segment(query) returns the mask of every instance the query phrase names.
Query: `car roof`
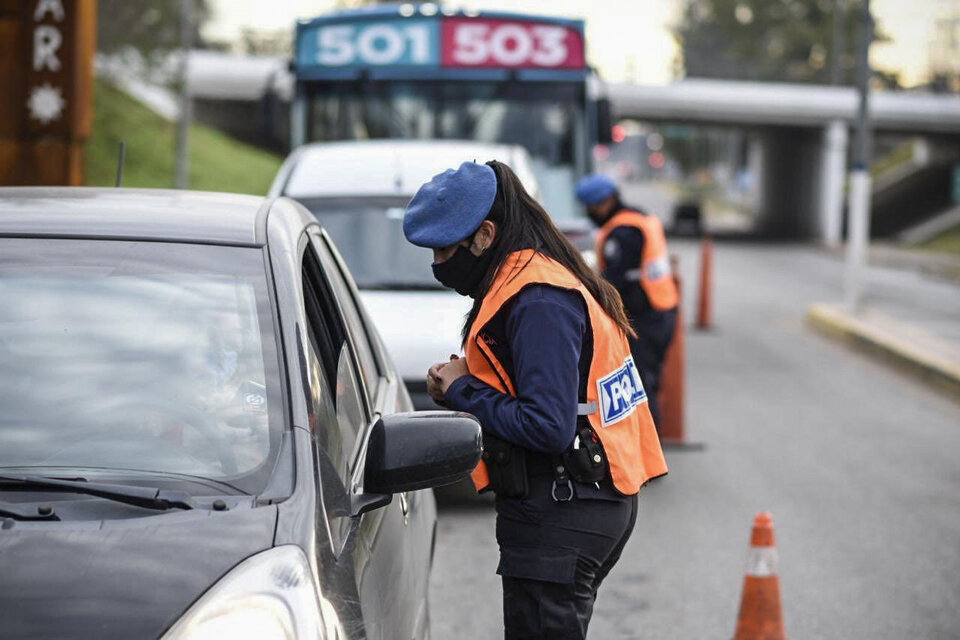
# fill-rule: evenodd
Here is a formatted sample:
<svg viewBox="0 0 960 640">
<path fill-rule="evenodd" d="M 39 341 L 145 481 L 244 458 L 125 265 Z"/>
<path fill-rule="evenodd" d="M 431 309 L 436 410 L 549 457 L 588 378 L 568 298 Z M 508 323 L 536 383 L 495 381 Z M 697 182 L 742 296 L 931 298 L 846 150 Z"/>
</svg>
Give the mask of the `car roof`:
<svg viewBox="0 0 960 640">
<path fill-rule="evenodd" d="M 262 197 L 222 193 L 176 190 L 70 187 L 0 187 L 0 236 L 31 236 L 138 239 L 255 246 L 261 245 L 256 234 L 258 213 L 268 202 Z"/>
<path fill-rule="evenodd" d="M 271 191 L 272 195 L 284 195 L 296 198 L 313 197 L 401 195 L 409 197 L 425 182 L 445 169 L 458 167 L 464 161 L 486 162 L 493 159 L 500 160 L 512 166 L 526 166 L 526 156 L 522 146 L 450 140 L 374 140 L 307 144 L 294 151 L 281 171 Z"/>
</svg>

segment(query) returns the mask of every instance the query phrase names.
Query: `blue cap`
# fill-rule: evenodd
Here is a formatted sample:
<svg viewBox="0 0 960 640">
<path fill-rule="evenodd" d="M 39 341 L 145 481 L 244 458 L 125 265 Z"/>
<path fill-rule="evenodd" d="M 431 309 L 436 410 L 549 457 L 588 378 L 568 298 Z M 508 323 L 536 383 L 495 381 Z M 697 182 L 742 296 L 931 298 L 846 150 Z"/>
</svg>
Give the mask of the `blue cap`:
<svg viewBox="0 0 960 640">
<path fill-rule="evenodd" d="M 576 195 L 579 201 L 585 205 L 591 206 L 599 203 L 614 195 L 617 191 L 616 183 L 610 178 L 601 174 L 592 174 L 583 178 L 578 182 L 576 190 Z"/>
<path fill-rule="evenodd" d="M 429 248 L 442 248 L 458 243 L 473 234 L 487 216 L 496 196 L 497 182 L 493 169 L 487 165 L 464 161 L 457 170 L 449 169 L 435 176 L 428 182 L 422 185 L 407 206 L 403 223 L 404 234 L 410 243 Z"/>
</svg>

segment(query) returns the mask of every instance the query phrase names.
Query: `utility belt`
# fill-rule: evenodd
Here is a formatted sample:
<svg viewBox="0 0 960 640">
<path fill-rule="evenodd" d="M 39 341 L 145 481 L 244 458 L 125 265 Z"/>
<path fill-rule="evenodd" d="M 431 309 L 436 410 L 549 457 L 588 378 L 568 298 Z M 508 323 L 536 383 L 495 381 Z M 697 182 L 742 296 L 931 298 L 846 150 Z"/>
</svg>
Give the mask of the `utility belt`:
<svg viewBox="0 0 960 640">
<path fill-rule="evenodd" d="M 577 432 L 569 451 L 559 455 L 552 455 L 535 452 L 502 440 L 485 431 L 483 459 L 486 464 L 491 488 L 499 497 L 523 498 L 529 495 L 529 480 L 530 476 L 553 475 L 551 494 L 555 502 L 568 502 L 574 498 L 573 483 L 598 484 L 609 476 L 609 468 L 602 444 L 586 420 L 578 420 Z"/>
</svg>

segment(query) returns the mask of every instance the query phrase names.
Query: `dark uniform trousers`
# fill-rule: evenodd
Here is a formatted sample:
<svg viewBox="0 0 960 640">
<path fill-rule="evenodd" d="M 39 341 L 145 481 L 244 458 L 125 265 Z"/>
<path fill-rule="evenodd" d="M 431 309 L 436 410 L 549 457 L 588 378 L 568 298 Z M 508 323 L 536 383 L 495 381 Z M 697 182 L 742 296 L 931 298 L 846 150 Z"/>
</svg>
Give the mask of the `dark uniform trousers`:
<svg viewBox="0 0 960 640">
<path fill-rule="evenodd" d="M 660 426 L 660 415 L 658 395 L 662 368 L 666 352 L 673 338 L 676 326 L 677 309 L 665 311 L 648 310 L 634 314 L 627 309 L 638 338 L 628 337 L 630 349 L 646 392 L 652 416 L 659 432 Z"/>
<path fill-rule="evenodd" d="M 531 475 L 528 498 L 496 498 L 497 519 L 496 533 L 500 551 L 500 561 L 497 571 L 503 581 L 503 610 L 506 640 L 581 640 L 585 638 L 599 587 L 619 557 L 633 530 L 637 515 L 637 496 L 619 496 L 606 480 L 599 486 L 574 484 L 575 497 L 570 502 L 555 502 L 551 495 L 552 475 Z"/>
</svg>

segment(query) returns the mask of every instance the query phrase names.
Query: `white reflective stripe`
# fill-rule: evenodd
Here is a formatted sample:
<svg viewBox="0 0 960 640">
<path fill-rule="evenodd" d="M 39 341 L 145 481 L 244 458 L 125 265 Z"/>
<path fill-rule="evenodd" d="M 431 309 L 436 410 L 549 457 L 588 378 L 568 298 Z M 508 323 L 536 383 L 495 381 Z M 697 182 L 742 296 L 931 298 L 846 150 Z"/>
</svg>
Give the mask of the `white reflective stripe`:
<svg viewBox="0 0 960 640">
<path fill-rule="evenodd" d="M 590 415 L 598 412 L 597 404 L 595 401 L 587 403 L 579 403 L 577 406 L 577 415 Z"/>
<path fill-rule="evenodd" d="M 639 279 L 656 280 L 667 277 L 672 276 L 672 270 L 667 255 L 644 264 L 643 269 L 632 269 L 624 272 L 625 277 L 629 279 Z"/>
<path fill-rule="evenodd" d="M 762 577 L 776 576 L 778 572 L 778 556 L 775 547 L 751 547 L 748 553 L 745 571 L 745 576 Z"/>
<path fill-rule="evenodd" d="M 672 271 L 668 255 L 663 255 L 658 258 L 648 262 L 643 265 L 645 276 L 648 280 L 656 280 L 670 276 Z"/>
</svg>

